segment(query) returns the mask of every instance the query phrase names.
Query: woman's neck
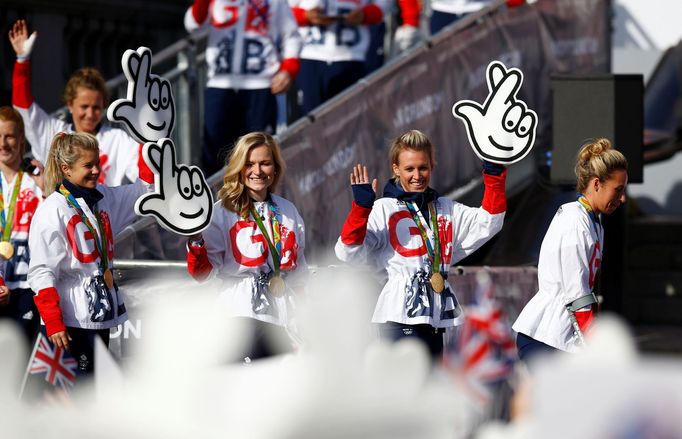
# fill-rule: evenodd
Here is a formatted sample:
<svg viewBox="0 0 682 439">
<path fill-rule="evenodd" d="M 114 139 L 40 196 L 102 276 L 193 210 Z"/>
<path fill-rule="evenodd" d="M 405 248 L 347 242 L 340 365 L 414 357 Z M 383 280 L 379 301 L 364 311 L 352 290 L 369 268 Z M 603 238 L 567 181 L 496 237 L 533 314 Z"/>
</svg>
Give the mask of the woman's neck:
<svg viewBox="0 0 682 439">
<path fill-rule="evenodd" d="M 257 191 L 249 190 L 249 195 L 251 199 L 257 202 L 259 202 L 266 201 L 268 194 L 267 190 L 263 191 Z"/>
<path fill-rule="evenodd" d="M 12 164 L 8 165 L 9 164 L 0 163 L 0 171 L 4 176 L 7 181 L 11 181 L 19 171 L 19 163 L 17 162 L 16 164 Z"/>
</svg>

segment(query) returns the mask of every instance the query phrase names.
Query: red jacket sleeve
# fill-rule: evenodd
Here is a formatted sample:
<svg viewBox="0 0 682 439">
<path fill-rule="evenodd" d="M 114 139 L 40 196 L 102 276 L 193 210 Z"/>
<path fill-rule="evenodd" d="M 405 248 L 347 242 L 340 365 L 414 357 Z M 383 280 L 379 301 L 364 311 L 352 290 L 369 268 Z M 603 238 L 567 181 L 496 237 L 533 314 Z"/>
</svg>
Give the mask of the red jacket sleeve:
<svg viewBox="0 0 682 439">
<path fill-rule="evenodd" d="M 482 208 L 492 214 L 498 214 L 506 211 L 507 207 L 507 203 L 505 189 L 507 171 L 506 169 L 498 176 L 483 173 L 483 178 L 485 189 L 482 204 Z"/>
<path fill-rule="evenodd" d="M 195 0 L 192 6 L 192 14 L 195 21 L 200 24 L 204 22 L 208 16 L 208 12 L 210 3 L 210 0 Z"/>
<path fill-rule="evenodd" d="M 368 4 L 362 8 L 363 13 L 364 15 L 363 24 L 375 24 L 379 23 L 383 21 L 383 13 L 382 9 L 378 6 L 374 4 Z"/>
<path fill-rule="evenodd" d="M 17 107 L 25 109 L 29 108 L 33 104 L 34 100 L 31 91 L 31 68 L 30 61 L 22 62 L 15 61 L 12 79 L 12 104 Z"/>
<path fill-rule="evenodd" d="M 353 202 L 351 209 L 344 223 L 341 234 L 341 241 L 347 245 L 359 245 L 363 243 L 366 235 L 369 215 L 370 215 L 371 209 L 362 207 Z"/>
<path fill-rule="evenodd" d="M 300 69 L 300 60 L 297 58 L 287 58 L 281 61 L 280 70 L 288 72 L 292 80 L 294 80 Z"/>
<path fill-rule="evenodd" d="M 61 310 L 59 304 L 59 296 L 56 288 L 51 287 L 40 290 L 34 298 L 34 301 L 41 317 L 45 323 L 47 335 L 50 336 L 66 329 L 64 324 Z"/>
<path fill-rule="evenodd" d="M 418 0 L 398 0 L 402 21 L 404 25 L 408 25 L 416 27 L 419 27 L 420 7 Z"/>
<path fill-rule="evenodd" d="M 308 26 L 311 24 L 310 23 L 307 18 L 306 13 L 306 9 L 305 9 L 298 7 L 292 7 L 291 9 L 293 14 L 296 21 L 299 26 Z"/>
<path fill-rule="evenodd" d="M 213 268 L 209 260 L 208 261 L 207 251 L 205 245 L 198 245 L 188 244 L 187 261 L 187 268 L 190 275 L 197 280 L 203 280 L 207 278 Z"/>
<path fill-rule="evenodd" d="M 143 144 L 139 144 L 138 155 L 138 162 L 139 178 L 143 181 L 149 184 L 154 184 L 154 174 L 147 164 L 143 157 L 142 151 L 143 149 Z"/>
<path fill-rule="evenodd" d="M 585 334 L 590 328 L 593 322 L 594 318 L 594 312 L 590 309 L 585 310 L 579 310 L 575 312 L 575 316 L 580 329 Z"/>
</svg>

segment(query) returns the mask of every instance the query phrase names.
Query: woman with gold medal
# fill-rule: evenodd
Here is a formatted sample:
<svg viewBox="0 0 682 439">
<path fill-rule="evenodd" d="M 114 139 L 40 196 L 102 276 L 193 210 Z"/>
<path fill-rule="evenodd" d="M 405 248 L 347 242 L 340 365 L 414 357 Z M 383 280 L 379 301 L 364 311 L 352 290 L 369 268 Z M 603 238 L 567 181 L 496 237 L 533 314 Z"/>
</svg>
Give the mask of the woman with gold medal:
<svg viewBox="0 0 682 439">
<path fill-rule="evenodd" d="M 188 242 L 187 260 L 189 273 L 199 281 L 217 278 L 221 281 L 219 299 L 230 315 L 249 326 L 253 340 L 243 357 L 253 360 L 290 350 L 292 332 L 291 321 L 296 292 L 301 292 L 307 276 L 307 267 L 304 255 L 305 238 L 304 223 L 295 206 L 289 201 L 274 194 L 286 168 L 279 146 L 268 133 L 254 132 L 240 137 L 226 162 L 224 183 L 218 194 L 218 198 L 209 227 L 200 235 L 192 236 Z"/>
<path fill-rule="evenodd" d="M 350 178 L 353 195 L 352 207 L 335 248 L 337 257 L 346 262 L 374 265 L 386 274 L 387 280 L 378 299 L 372 320 L 377 325 L 381 338 L 395 340 L 405 337 L 417 337 L 427 345 L 435 362 L 439 359 L 443 350 L 443 336 L 445 329 L 460 324 L 462 320 L 462 310 L 447 279 L 449 267 L 480 247 L 501 229 L 506 208 L 505 185 L 506 169 L 499 165 L 484 162 L 483 181 L 485 189 L 481 208 L 472 208 L 440 195 L 428 185 L 435 164 L 434 149 L 428 137 L 415 129 L 398 136 L 390 145 L 389 158 L 394 177 L 385 185 L 383 197 L 376 200 L 376 178 L 370 183 L 367 167 L 359 164 L 353 168 Z"/>
<path fill-rule="evenodd" d="M 26 279 L 30 255 L 28 249 L 28 235 L 32 217 L 42 198 L 42 176 L 36 161 L 22 162 L 26 147 L 23 121 L 20 114 L 11 106 L 0 107 L 0 294 L 0 317 L 10 318 L 20 326 L 26 337 L 26 342 L 31 343 L 37 331 L 40 319 L 33 300 L 33 294 Z"/>
<path fill-rule="evenodd" d="M 112 273 L 114 254 L 113 237 L 136 219 L 134 204 L 150 187 L 139 180 L 132 184 L 114 187 L 97 184 L 101 173 L 98 141 L 92 134 L 60 132 L 53 137 L 45 171 L 45 199 L 35 213 L 29 238 L 31 257 L 28 276 L 29 285 L 36 292 L 35 301 L 43 323 L 41 330 L 55 346 L 67 349 L 78 362 L 78 375 L 87 375 L 93 371 L 93 350 L 95 337 L 100 337 L 108 347 L 110 330 L 128 319 L 122 295 L 114 281 Z M 148 182 L 153 181 L 153 174 L 140 159 L 140 178 Z"/>
</svg>

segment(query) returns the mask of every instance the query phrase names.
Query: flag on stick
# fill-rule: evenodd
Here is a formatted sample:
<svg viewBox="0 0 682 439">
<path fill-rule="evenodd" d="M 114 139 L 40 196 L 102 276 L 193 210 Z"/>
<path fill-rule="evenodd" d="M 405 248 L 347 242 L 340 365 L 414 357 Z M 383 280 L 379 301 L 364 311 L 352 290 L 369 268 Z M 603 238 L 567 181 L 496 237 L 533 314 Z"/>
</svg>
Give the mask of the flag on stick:
<svg viewBox="0 0 682 439">
<path fill-rule="evenodd" d="M 41 333 L 38 334 L 21 387 L 20 399 L 23 395 L 30 375 L 39 375 L 44 374 L 44 380 L 53 386 L 59 386 L 64 391 L 69 392 L 74 385 L 76 380 L 77 362 L 67 351 L 62 348 L 56 346 L 45 336 Z"/>
</svg>

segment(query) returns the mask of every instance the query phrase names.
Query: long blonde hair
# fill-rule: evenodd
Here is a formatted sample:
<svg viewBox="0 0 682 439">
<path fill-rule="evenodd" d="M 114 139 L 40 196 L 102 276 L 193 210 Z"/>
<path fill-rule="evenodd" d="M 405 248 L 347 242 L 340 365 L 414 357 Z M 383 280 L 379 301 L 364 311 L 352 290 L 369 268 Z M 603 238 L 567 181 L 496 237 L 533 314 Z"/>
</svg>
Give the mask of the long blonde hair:
<svg viewBox="0 0 682 439">
<path fill-rule="evenodd" d="M 269 192 L 274 192 L 285 171 L 285 163 L 282 157 L 280 147 L 270 134 L 263 132 L 252 132 L 240 137 L 231 152 L 226 162 L 224 182 L 217 195 L 222 202 L 223 207 L 233 212 L 238 213 L 241 217 L 246 219 L 253 204 L 243 181 L 243 170 L 246 164 L 250 151 L 255 148 L 264 145 L 270 149 L 275 166 L 275 172 L 272 183 L 268 189 Z"/>
<path fill-rule="evenodd" d="M 95 136 L 87 133 L 71 133 L 59 132 L 53 137 L 50 148 L 45 169 L 45 176 L 44 193 L 46 197 L 56 190 L 56 185 L 63 180 L 64 175 L 61 169 L 62 164 L 71 167 L 77 162 L 83 151 L 93 151 L 99 154 L 98 142 Z"/>
<path fill-rule="evenodd" d="M 614 149 L 610 141 L 605 138 L 598 138 L 582 145 L 578 154 L 575 167 L 576 183 L 576 188 L 579 193 L 583 193 L 588 187 L 590 180 L 596 177 L 602 182 L 608 180 L 612 172 L 616 170 L 623 170 L 627 171 L 628 166 L 626 158 L 621 152 Z"/>
</svg>

